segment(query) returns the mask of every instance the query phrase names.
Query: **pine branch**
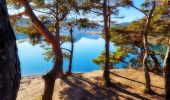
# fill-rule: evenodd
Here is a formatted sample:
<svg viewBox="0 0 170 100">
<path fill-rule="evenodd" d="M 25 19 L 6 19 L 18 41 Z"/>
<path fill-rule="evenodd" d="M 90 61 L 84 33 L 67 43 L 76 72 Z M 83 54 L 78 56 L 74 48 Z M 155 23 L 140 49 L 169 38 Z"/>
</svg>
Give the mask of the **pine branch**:
<svg viewBox="0 0 170 100">
<path fill-rule="evenodd" d="M 69 52 L 71 52 L 71 50 L 64 48 L 60 48 Z"/>
<path fill-rule="evenodd" d="M 142 10 L 138 8 L 132 4 L 130 4 L 130 6 L 141 12 L 145 15 L 148 16 L 148 14 Z"/>
</svg>

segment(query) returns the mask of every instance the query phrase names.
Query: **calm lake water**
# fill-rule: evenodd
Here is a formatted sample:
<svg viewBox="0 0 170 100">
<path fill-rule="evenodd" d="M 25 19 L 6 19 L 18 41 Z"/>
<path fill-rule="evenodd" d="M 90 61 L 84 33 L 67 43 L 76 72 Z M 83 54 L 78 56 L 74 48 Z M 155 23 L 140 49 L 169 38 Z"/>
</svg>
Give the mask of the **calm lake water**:
<svg viewBox="0 0 170 100">
<path fill-rule="evenodd" d="M 100 67 L 94 63 L 93 62 L 92 60 L 100 55 L 103 50 L 104 50 L 105 46 L 105 42 L 103 38 L 102 39 L 100 35 L 88 34 L 86 33 L 91 32 L 97 32 L 101 31 L 100 29 L 90 30 L 91 29 L 85 30 L 80 32 L 78 29 L 75 29 L 74 32 L 74 36 L 76 40 L 74 44 L 74 49 L 73 66 L 72 71 L 75 72 L 88 72 L 101 69 L 100 68 Z M 42 54 L 47 51 L 43 48 L 42 49 L 42 44 L 40 44 L 32 45 L 29 41 L 28 36 L 23 34 L 16 34 L 18 50 L 19 56 L 20 58 L 22 75 L 31 75 L 44 74 L 49 71 L 52 67 L 53 66 L 53 62 L 52 60 L 50 61 L 49 62 L 44 59 L 46 57 Z M 64 60 L 63 68 L 65 72 L 66 71 L 68 70 L 68 60 Z M 70 47 L 70 43 L 67 42 L 62 45 L 62 47 L 69 49 Z M 113 43 L 110 43 L 110 47 L 111 51 L 116 51 L 116 48 Z M 125 65 L 122 63 L 121 63 L 116 65 L 117 68 L 123 68 L 121 67 Z M 65 33 L 64 35 L 68 35 L 68 33 L 61 31 L 62 34 Z M 126 59 L 128 61 L 131 57 L 135 57 L 132 55 Z M 24 41 L 26 42 L 19 42 L 21 41 L 25 40 Z"/>
<path fill-rule="evenodd" d="M 100 55 L 100 54 L 104 49 L 105 44 L 104 39 L 103 39 L 98 35 L 84 34 L 79 32 L 75 32 L 74 36 L 76 37 L 76 42 L 73 44 L 75 45 L 73 61 L 73 72 L 88 72 L 100 69 L 99 66 L 98 66 L 92 62 L 92 60 Z M 22 75 L 28 75 L 43 74 L 47 72 L 51 69 L 53 65 L 53 61 L 51 61 L 47 62 L 44 58 L 45 56 L 42 54 L 47 51 L 42 48 L 40 43 L 33 46 L 29 41 L 27 36 L 23 34 L 18 34 L 16 35 L 17 39 L 17 43 L 21 66 Z M 68 67 L 68 60 L 65 60 L 63 65 L 64 71 L 67 71 Z M 70 43 L 66 43 L 62 45 L 62 46 L 69 49 L 70 47 Z M 116 49 L 113 44 L 110 44 L 112 52 L 113 51 L 117 50 Z M 22 40 L 26 41 L 20 43 L 21 39 Z"/>
</svg>

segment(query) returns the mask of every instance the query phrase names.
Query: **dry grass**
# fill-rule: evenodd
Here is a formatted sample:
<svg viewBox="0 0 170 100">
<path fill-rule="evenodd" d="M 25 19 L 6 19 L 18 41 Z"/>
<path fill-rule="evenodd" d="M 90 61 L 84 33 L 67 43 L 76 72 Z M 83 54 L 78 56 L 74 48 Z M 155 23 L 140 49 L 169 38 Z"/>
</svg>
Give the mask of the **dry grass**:
<svg viewBox="0 0 170 100">
<path fill-rule="evenodd" d="M 115 69 L 111 71 L 111 77 L 112 81 L 114 84 L 112 88 L 105 88 L 103 82 L 104 84 L 104 81 L 102 77 L 102 71 L 96 71 L 88 73 L 82 74 L 75 74 L 66 78 L 61 79 L 57 79 L 55 83 L 55 87 L 53 96 L 53 100 L 163 100 L 163 95 L 162 95 L 164 90 L 163 88 L 164 84 L 163 77 L 152 73 L 150 73 L 151 77 L 152 85 L 152 90 L 156 92 L 155 93 L 151 95 L 145 94 L 143 92 L 145 82 L 144 78 L 144 74 L 142 71 L 130 69 Z M 43 80 L 39 77 L 32 76 L 34 77 L 26 77 L 22 79 L 21 84 L 21 85 L 17 100 L 41 100 L 41 96 L 43 93 L 44 84 Z"/>
</svg>

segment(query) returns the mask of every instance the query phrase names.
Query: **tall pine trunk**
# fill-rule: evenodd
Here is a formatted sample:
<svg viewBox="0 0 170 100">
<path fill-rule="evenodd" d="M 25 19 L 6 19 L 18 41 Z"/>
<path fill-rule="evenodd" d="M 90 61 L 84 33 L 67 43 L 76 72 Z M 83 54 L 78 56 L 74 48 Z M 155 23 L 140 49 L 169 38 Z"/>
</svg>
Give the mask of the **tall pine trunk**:
<svg viewBox="0 0 170 100">
<path fill-rule="evenodd" d="M 74 29 L 70 28 L 70 32 L 71 40 L 71 46 L 70 57 L 69 61 L 70 59 L 69 64 L 68 74 L 71 74 L 72 72 L 72 65 L 73 59 L 74 45 L 74 41 L 73 34 L 73 30 Z"/>
<path fill-rule="evenodd" d="M 17 94 L 19 87 L 21 76 L 20 68 L 20 64 L 17 52 L 16 41 L 16 39 L 13 31 L 9 21 L 9 18 L 6 5 L 6 1 L 4 0 L 0 0 L 0 100 L 16 100 Z"/>
<path fill-rule="evenodd" d="M 164 68 L 163 68 L 165 83 L 165 100 L 169 100 L 170 98 L 170 40 L 169 42 L 167 51 L 164 61 L 164 66 L 163 64 Z"/>
<path fill-rule="evenodd" d="M 144 70 L 145 82 L 145 92 L 147 93 L 151 92 L 151 82 L 149 72 L 148 62 L 149 52 L 148 43 L 147 38 L 147 34 L 144 34 L 143 37 L 143 41 L 145 52 L 143 59 L 143 66 Z"/>
<path fill-rule="evenodd" d="M 148 62 L 148 58 L 150 54 L 149 46 L 148 42 L 147 38 L 148 40 L 148 31 L 150 27 L 151 19 L 151 13 L 149 17 L 147 17 L 147 20 L 145 30 L 143 34 L 143 44 L 144 50 L 143 65 L 145 80 L 145 91 L 143 92 L 148 93 L 152 92 L 151 91 L 151 82 L 149 72 Z"/>
<path fill-rule="evenodd" d="M 148 34 L 150 29 L 151 23 L 152 17 L 153 19 L 153 14 L 155 10 L 156 5 L 156 1 L 154 0 L 152 0 L 152 8 L 149 12 L 146 17 L 147 18 L 146 21 L 146 25 L 143 35 L 143 43 L 144 49 L 145 55 L 144 53 L 143 64 L 144 70 L 145 76 L 144 74 L 146 83 L 145 86 L 145 93 L 151 93 L 152 92 L 151 87 L 151 81 L 149 73 L 148 62 L 148 58 L 150 54 L 149 46 L 148 42 L 147 38 L 148 40 Z"/>
<path fill-rule="evenodd" d="M 109 54 L 110 50 L 109 44 L 110 40 L 109 27 L 108 25 L 109 21 L 109 17 L 107 13 L 107 0 L 104 0 L 103 5 L 103 10 L 104 24 L 104 28 L 105 42 L 105 60 L 106 58 L 105 64 L 103 76 L 105 80 L 105 85 L 107 86 L 111 86 L 110 75 L 109 69 L 110 63 L 110 52 Z"/>
</svg>

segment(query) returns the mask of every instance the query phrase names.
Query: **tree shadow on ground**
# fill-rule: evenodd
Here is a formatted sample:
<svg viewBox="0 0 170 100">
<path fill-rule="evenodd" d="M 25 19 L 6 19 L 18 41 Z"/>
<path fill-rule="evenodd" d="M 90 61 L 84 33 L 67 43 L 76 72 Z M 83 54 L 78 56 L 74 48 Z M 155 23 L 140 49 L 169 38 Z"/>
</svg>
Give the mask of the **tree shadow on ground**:
<svg viewBox="0 0 170 100">
<path fill-rule="evenodd" d="M 110 74 L 111 74 L 120 78 L 121 78 L 134 82 L 144 85 L 146 84 L 143 82 L 132 79 L 126 77 L 121 75 L 115 74 L 117 73 L 110 72 Z M 159 94 L 154 91 L 153 91 L 149 94 L 153 96 L 151 97 L 158 99 L 158 100 L 162 100 L 164 96 L 164 93 Z M 150 86 L 158 89 L 164 90 L 164 88 L 152 85 Z"/>
<path fill-rule="evenodd" d="M 137 81 L 123 76 L 116 74 L 112 72 L 109 73 L 111 74 L 118 77 L 129 80 L 130 81 L 142 84 L 146 84 L 143 82 Z M 150 86 L 156 88 L 160 89 L 164 89 L 164 88 L 152 85 Z"/>
<path fill-rule="evenodd" d="M 132 92 L 125 90 L 130 86 L 127 86 L 123 84 L 119 83 L 115 83 L 112 88 L 106 88 L 102 86 L 98 85 L 100 84 L 96 82 L 95 83 L 88 79 L 83 77 L 80 76 L 82 75 L 74 75 L 70 77 L 66 77 L 61 80 L 66 84 L 70 86 L 59 93 L 64 97 L 64 96 L 68 96 L 67 97 L 66 99 L 71 100 L 120 100 L 120 98 L 122 98 L 126 100 L 134 100 L 135 97 L 135 99 L 144 100 L 149 100 L 149 99 L 136 93 L 132 93 Z"/>
</svg>

